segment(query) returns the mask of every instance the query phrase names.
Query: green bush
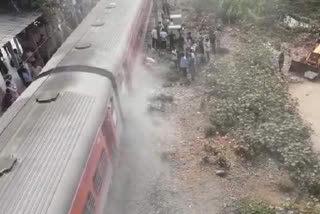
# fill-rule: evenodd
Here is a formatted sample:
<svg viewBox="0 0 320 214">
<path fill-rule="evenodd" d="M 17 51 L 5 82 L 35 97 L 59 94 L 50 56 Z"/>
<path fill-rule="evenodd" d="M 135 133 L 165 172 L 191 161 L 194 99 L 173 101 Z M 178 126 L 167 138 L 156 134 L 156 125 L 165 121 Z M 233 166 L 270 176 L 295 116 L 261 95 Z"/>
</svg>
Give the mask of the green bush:
<svg viewBox="0 0 320 214">
<path fill-rule="evenodd" d="M 240 203 L 240 206 L 238 210 L 239 214 L 276 214 L 276 211 L 265 203 L 264 202 L 249 200 L 245 200 Z"/>
<path fill-rule="evenodd" d="M 37 8 L 42 10 L 44 14 L 49 15 L 48 14 L 53 15 L 55 14 L 55 13 L 60 7 L 55 1 L 45 0 L 33 0 L 32 3 L 32 7 Z M 49 13 L 47 14 L 45 13 Z"/>
<path fill-rule="evenodd" d="M 276 64 L 277 60 L 273 56 L 259 41 L 250 43 L 250 47 L 243 51 L 236 53 L 232 63 L 228 64 L 218 64 L 220 72 L 214 72 L 212 88 L 216 92 L 212 94 L 214 111 L 210 119 L 211 123 L 217 128 L 218 132 L 226 132 L 248 148 L 249 157 L 255 157 L 262 154 L 270 154 L 274 157 L 287 169 L 291 172 L 293 180 L 313 193 L 320 196 L 320 180 L 316 179 L 320 176 L 320 170 L 317 157 L 312 152 L 310 145 L 310 140 L 309 129 L 304 124 L 299 115 L 296 113 L 295 106 L 290 97 L 285 83 L 281 83 L 279 76 L 274 73 L 277 69 Z M 227 96 L 219 96 L 224 93 Z"/>
<path fill-rule="evenodd" d="M 304 198 L 300 198 L 302 199 L 298 199 L 290 201 L 288 204 L 285 204 L 284 209 L 287 211 L 294 211 L 294 213 L 305 214 L 319 214 L 320 212 L 320 204 L 314 200 L 306 199 Z"/>
<path fill-rule="evenodd" d="M 295 189 L 295 185 L 292 181 L 289 176 L 282 176 L 279 181 L 279 189 L 284 192 L 287 193 L 291 192 Z"/>
<path fill-rule="evenodd" d="M 214 126 L 213 125 L 205 127 L 204 134 L 205 132 L 205 137 L 207 138 L 216 136 L 217 130 L 218 129 Z"/>
<path fill-rule="evenodd" d="M 208 10 L 208 9 L 213 11 L 217 14 L 219 18 L 226 22 L 233 22 L 244 19 L 252 19 L 254 20 L 262 18 L 262 16 L 267 14 L 269 16 L 274 15 L 272 14 L 277 13 L 282 1 L 280 0 L 194 0 L 194 6 L 196 10 Z"/>
</svg>

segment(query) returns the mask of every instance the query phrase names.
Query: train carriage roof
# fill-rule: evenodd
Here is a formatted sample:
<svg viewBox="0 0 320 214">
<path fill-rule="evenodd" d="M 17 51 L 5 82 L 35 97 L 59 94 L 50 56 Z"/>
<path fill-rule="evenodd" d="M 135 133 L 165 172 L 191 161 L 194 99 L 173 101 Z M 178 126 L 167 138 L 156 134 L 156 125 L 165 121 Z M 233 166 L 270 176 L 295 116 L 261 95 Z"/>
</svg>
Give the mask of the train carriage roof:
<svg viewBox="0 0 320 214">
<path fill-rule="evenodd" d="M 88 74 L 62 73 L 38 79 L 25 91 L 19 99 L 0 120 L 0 159 L 12 156 L 18 160 L 11 171 L 2 175 L 0 179 L 0 213 L 21 214 L 67 213 L 76 187 L 75 178 L 79 179 L 83 165 L 86 161 L 88 150 L 88 143 L 85 139 L 92 139 L 93 130 L 92 125 L 94 120 L 102 111 L 101 99 L 97 99 L 109 86 L 103 83 L 103 78 L 94 80 L 98 77 Z M 77 65 L 92 66 L 112 70 L 126 48 L 134 18 L 144 0 L 115 0 L 116 6 L 110 9 L 111 0 L 101 0 L 88 16 L 84 19 L 81 25 L 76 29 L 48 63 L 44 71 L 52 69 L 58 66 Z M 44 92 L 57 90 L 63 92 L 57 101 L 50 104 L 40 105 L 36 103 L 36 96 Z M 74 46 L 89 43 L 91 44 L 90 48 L 77 50 Z M 95 27 L 90 25 L 98 21 L 105 22 L 103 26 Z M 81 93 L 91 87 L 95 93 Z M 90 135 L 82 131 L 91 126 L 91 131 Z M 70 87 L 65 86 L 65 80 L 74 86 Z M 90 120 L 91 125 L 87 125 Z"/>
<path fill-rule="evenodd" d="M 97 67 L 110 70 L 112 72 L 127 50 L 128 45 L 131 35 L 134 30 L 133 26 L 135 18 L 138 14 L 138 10 L 144 0 L 116 0 L 112 1 L 108 0 L 101 0 L 98 4 L 77 29 L 73 32 L 44 69 L 42 70 L 49 70 L 59 66 L 82 65 Z"/>
</svg>

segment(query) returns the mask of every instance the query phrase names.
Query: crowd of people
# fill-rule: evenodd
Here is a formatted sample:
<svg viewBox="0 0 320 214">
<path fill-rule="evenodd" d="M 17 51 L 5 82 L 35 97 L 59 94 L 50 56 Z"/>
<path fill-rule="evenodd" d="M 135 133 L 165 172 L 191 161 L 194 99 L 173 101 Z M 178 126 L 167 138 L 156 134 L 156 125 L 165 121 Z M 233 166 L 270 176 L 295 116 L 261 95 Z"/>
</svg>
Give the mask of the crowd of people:
<svg viewBox="0 0 320 214">
<path fill-rule="evenodd" d="M 18 98 L 19 92 L 22 92 L 24 88 L 28 87 L 41 71 L 43 66 L 47 63 L 50 58 L 55 51 L 78 25 L 82 20 L 96 4 L 99 0 L 57 0 L 52 2 L 55 5 L 60 5 L 61 7 L 52 19 L 46 20 L 43 15 L 37 19 L 34 23 L 26 28 L 14 38 L 14 43 L 11 41 L 5 44 L 0 50 L 0 71 L 5 82 L 5 86 L 1 87 L 0 94 L 0 102 L 2 98 L 2 112 L 6 111 L 9 106 Z M 29 9 L 34 9 L 33 6 L 37 7 L 37 4 L 31 5 L 30 1 L 20 2 L 16 0 L 12 1 L 8 1 L 10 7 L 17 12 Z M 15 83 L 12 75 L 15 76 L 11 71 L 17 72 L 17 74 L 23 86 L 20 86 L 20 81 Z M 15 42 L 15 48 L 12 46 Z"/>
<path fill-rule="evenodd" d="M 24 54 L 20 54 L 17 49 L 13 49 L 12 55 L 4 48 L 7 54 L 7 56 L 10 62 L 9 64 L 5 63 L 6 59 L 0 49 L 0 70 L 3 78 L 5 82 L 6 89 L 4 93 L 2 92 L 3 99 L 2 100 L 2 112 L 5 112 L 19 96 L 19 94 L 17 86 L 13 79 L 11 74 L 9 73 L 9 69 L 15 69 L 24 87 L 28 87 L 34 79 L 41 71 L 42 68 L 37 61 L 36 57 L 34 57 L 34 53 L 30 51 L 26 51 Z M 9 68 L 10 65 L 13 68 Z"/>
<path fill-rule="evenodd" d="M 207 35 L 200 35 L 196 38 L 189 32 L 185 35 L 183 27 L 179 29 L 177 35 L 175 34 L 173 30 L 168 30 L 168 24 L 172 23 L 169 19 L 164 25 L 160 21 L 157 26 L 151 31 L 152 43 L 152 48 L 154 49 L 167 50 L 171 52 L 172 56 L 172 60 L 175 64 L 176 69 L 180 72 L 183 77 L 187 78 L 189 73 L 192 81 L 194 80 L 197 73 L 197 68 L 200 66 L 210 62 L 211 56 L 217 53 L 220 48 L 221 32 L 221 27 L 213 27 L 209 30 Z"/>
</svg>

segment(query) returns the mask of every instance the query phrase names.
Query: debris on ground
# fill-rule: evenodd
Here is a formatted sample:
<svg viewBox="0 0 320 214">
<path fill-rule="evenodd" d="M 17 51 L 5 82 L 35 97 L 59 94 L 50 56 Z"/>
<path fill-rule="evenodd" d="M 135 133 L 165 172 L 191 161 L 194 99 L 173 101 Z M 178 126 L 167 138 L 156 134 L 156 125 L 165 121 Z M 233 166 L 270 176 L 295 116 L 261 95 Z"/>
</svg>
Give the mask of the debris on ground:
<svg viewBox="0 0 320 214">
<path fill-rule="evenodd" d="M 165 103 L 172 103 L 174 101 L 174 97 L 169 95 L 163 94 L 158 94 L 160 95 L 156 95 L 150 98 L 151 103 L 153 101 L 159 101 Z"/>
<path fill-rule="evenodd" d="M 304 73 L 304 77 L 310 80 L 312 80 L 316 79 L 319 75 L 318 73 L 310 71 L 308 71 Z"/>
<path fill-rule="evenodd" d="M 217 170 L 215 171 L 216 175 L 217 175 L 221 177 L 225 177 L 227 174 L 228 173 L 224 170 Z"/>
</svg>

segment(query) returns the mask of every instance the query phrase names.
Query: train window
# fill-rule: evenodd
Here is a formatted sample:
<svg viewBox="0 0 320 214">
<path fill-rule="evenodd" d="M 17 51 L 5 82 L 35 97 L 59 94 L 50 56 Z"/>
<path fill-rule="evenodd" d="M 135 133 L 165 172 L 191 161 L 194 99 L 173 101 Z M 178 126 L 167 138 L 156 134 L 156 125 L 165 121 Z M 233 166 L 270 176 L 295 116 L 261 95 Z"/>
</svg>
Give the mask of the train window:
<svg viewBox="0 0 320 214">
<path fill-rule="evenodd" d="M 102 186 L 106 172 L 107 168 L 107 159 L 105 150 L 104 149 L 101 153 L 97 169 L 96 170 L 93 180 L 94 189 L 97 194 L 99 194 L 102 187 Z"/>
<path fill-rule="evenodd" d="M 87 199 L 87 201 L 84 209 L 82 213 L 83 214 L 92 214 L 94 213 L 95 205 L 95 200 L 91 192 L 89 192 Z"/>
</svg>

